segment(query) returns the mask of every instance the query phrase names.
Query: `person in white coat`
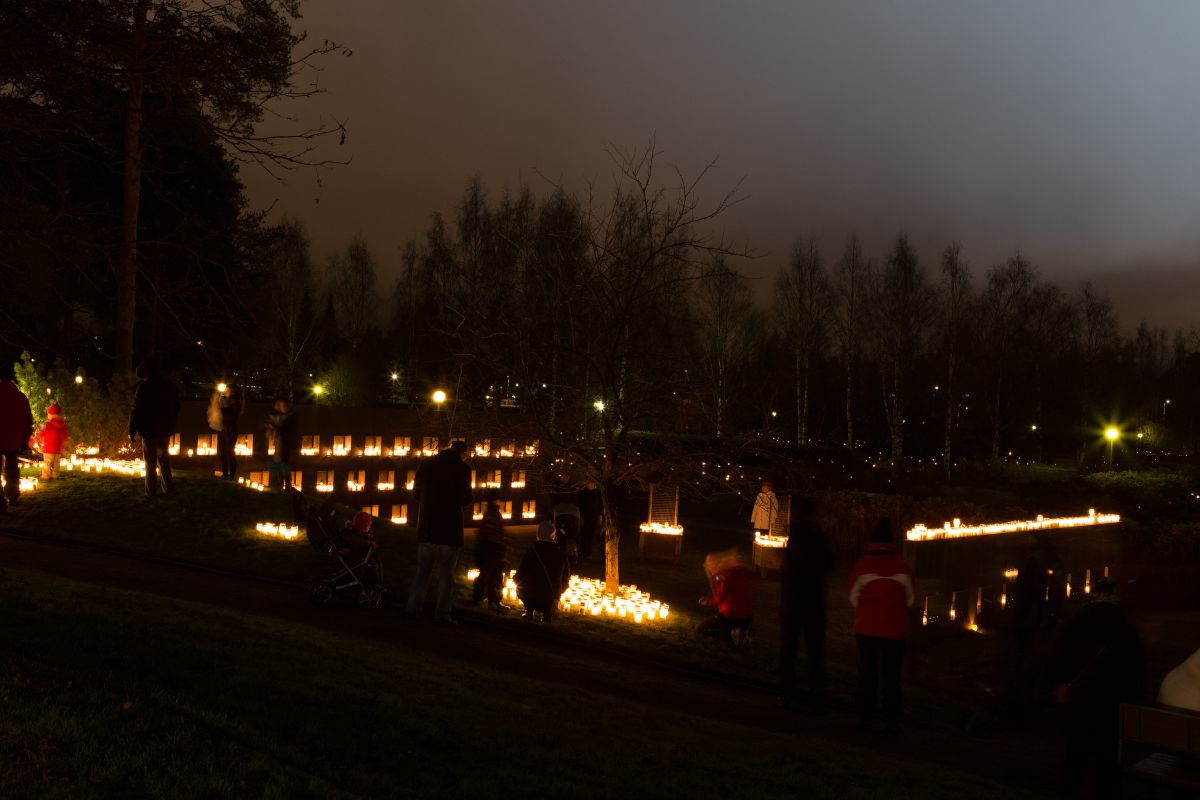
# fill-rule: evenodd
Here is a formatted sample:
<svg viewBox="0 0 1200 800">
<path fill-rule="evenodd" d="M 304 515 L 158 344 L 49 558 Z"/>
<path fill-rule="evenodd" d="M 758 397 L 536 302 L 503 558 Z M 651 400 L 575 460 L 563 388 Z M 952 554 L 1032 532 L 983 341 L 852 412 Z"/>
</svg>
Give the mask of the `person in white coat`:
<svg viewBox="0 0 1200 800">
<path fill-rule="evenodd" d="M 1158 702 L 1170 706 L 1195 712 L 1200 712 L 1200 648 L 1185 661 L 1166 675 L 1159 689 Z"/>
<path fill-rule="evenodd" d="M 757 496 L 752 510 L 751 523 L 754 530 L 772 534 L 778 523 L 780 506 L 778 499 L 774 493 L 772 483 L 764 481 Z"/>
</svg>

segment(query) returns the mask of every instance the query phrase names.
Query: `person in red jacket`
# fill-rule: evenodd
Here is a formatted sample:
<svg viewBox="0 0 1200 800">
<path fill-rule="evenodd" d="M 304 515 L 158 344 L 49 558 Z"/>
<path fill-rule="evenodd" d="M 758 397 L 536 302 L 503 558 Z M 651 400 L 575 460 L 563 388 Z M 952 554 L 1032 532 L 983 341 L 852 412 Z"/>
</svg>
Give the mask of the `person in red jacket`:
<svg viewBox="0 0 1200 800">
<path fill-rule="evenodd" d="M 711 587 L 711 596 L 700 598 L 700 605 L 716 607 L 717 613 L 702 621 L 696 628 L 697 633 L 725 638 L 736 644 L 748 643 L 753 620 L 755 600 L 754 586 L 757 576 L 757 570 L 744 562 L 734 548 L 730 550 L 712 553 L 706 557 L 704 565 Z"/>
<path fill-rule="evenodd" d="M 0 502 L 0 512 L 5 511 L 9 505 L 17 504 L 19 496 L 19 466 L 18 457 L 21 450 L 27 447 L 33 428 L 32 412 L 28 399 L 14 383 L 11 364 L 5 364 L 0 375 L 0 457 L 3 461 L 4 492 Z"/>
<path fill-rule="evenodd" d="M 39 442 L 43 457 L 43 467 L 40 480 L 50 480 L 59 478 L 61 454 L 69 437 L 69 430 L 59 404 L 54 401 L 47 410 L 49 419 L 38 433 Z"/>
<path fill-rule="evenodd" d="M 872 532 L 867 553 L 854 564 L 849 581 L 849 600 L 856 609 L 854 627 L 860 657 L 857 696 L 861 728 L 867 729 L 875 712 L 877 690 L 882 682 L 882 712 L 888 731 L 894 732 L 902 707 L 900 672 L 908 631 L 908 609 L 915 604 L 916 591 L 914 571 L 896 552 L 890 518 L 881 518 Z"/>
</svg>

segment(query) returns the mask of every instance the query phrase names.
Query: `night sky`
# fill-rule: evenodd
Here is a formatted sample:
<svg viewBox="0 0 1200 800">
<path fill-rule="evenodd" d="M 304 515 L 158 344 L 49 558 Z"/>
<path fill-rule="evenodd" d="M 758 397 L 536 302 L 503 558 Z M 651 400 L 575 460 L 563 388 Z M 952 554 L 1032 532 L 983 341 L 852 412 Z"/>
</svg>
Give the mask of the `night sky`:
<svg viewBox="0 0 1200 800">
<path fill-rule="evenodd" d="M 558 179 L 574 189 L 610 173 L 604 146 L 637 147 L 655 133 L 664 160 L 692 175 L 714 157 L 720 165 L 706 185 L 712 197 L 741 180 L 747 200 L 724 219 L 728 237 L 749 242 L 763 257 L 741 265 L 765 293 L 797 235 L 816 235 L 832 262 L 849 232 L 858 231 L 871 255 L 880 255 L 899 229 L 910 233 L 930 271 L 947 240 L 960 239 L 976 274 L 1019 250 L 1049 277 L 1072 291 L 1085 275 L 1110 291 L 1127 330 L 1140 319 L 1171 327 L 1200 322 L 1200 47 L 1200 2 L 833 2 L 829 3 L 623 2 L 401 2 L 397 0 L 307 0 L 302 25 L 317 42 L 328 37 L 353 48 L 352 58 L 331 58 L 319 80 L 329 92 L 293 111 L 309 122 L 322 113 L 347 121 L 348 143 L 323 151 L 331 158 L 353 157 L 348 167 L 293 173 L 282 186 L 251 167 L 245 171 L 252 202 L 305 221 L 319 262 L 361 233 L 378 258 L 384 290 L 391 286 L 405 240 L 421 235 L 433 210 L 451 213 L 469 174 L 478 171 L 494 197 L 524 181 L 543 194 Z"/>
</svg>

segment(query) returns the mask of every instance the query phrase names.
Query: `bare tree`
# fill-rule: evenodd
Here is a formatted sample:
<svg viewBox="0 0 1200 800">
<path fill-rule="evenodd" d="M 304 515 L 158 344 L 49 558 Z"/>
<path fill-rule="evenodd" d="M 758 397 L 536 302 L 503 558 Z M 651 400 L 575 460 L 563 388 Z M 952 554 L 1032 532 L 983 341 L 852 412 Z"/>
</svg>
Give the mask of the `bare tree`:
<svg viewBox="0 0 1200 800">
<path fill-rule="evenodd" d="M 950 476 L 952 465 L 952 447 L 959 390 L 959 360 L 967 329 L 966 321 L 971 315 L 970 265 L 961 257 L 961 244 L 953 242 L 942 252 L 940 293 L 942 332 L 946 371 L 944 380 L 945 424 L 942 460 L 946 477 Z"/>
<path fill-rule="evenodd" d="M 982 311 L 986 333 L 985 341 L 992 373 L 991 378 L 992 399 L 991 416 L 991 459 L 999 460 L 1002 422 L 1004 418 L 1003 403 L 1006 381 L 1012 368 L 1009 362 L 1014 352 L 1014 340 L 1021 327 L 1028 300 L 1036 280 L 1034 269 L 1028 260 L 1017 254 L 1002 265 L 995 266 L 988 270 L 982 299 Z"/>
<path fill-rule="evenodd" d="M 357 236 L 351 242 L 344 255 L 333 254 L 327 268 L 327 281 L 332 300 L 339 331 L 353 351 L 363 346 L 367 332 L 374 324 L 379 304 L 379 297 L 377 291 L 375 262 L 362 236 Z"/>
<path fill-rule="evenodd" d="M 871 282 L 871 264 L 864 260 L 858 236 L 853 234 L 847 241 L 839 262 L 833 289 L 836 301 L 833 318 L 838 334 L 845 375 L 845 443 L 847 447 L 855 447 L 854 419 L 855 415 L 855 384 L 857 375 L 861 335 L 864 325 L 862 316 L 866 301 L 867 289 Z"/>
<path fill-rule="evenodd" d="M 777 299 L 780 320 L 793 354 L 795 372 L 796 444 L 803 446 L 809 442 L 810 380 L 812 362 L 822 354 L 826 344 L 832 307 L 832 289 L 814 238 L 798 240 L 794 245 L 787 271 L 781 272 L 777 282 Z"/>
<path fill-rule="evenodd" d="M 744 276 L 731 268 L 723 257 L 717 257 L 708 273 L 699 278 L 694 285 L 692 308 L 696 318 L 700 368 L 704 378 L 705 393 L 709 400 L 713 430 L 718 437 L 726 433 L 727 414 L 732 396 L 740 392 L 749 376 L 747 372 L 751 355 L 759 342 L 759 312 L 752 300 Z"/>
</svg>

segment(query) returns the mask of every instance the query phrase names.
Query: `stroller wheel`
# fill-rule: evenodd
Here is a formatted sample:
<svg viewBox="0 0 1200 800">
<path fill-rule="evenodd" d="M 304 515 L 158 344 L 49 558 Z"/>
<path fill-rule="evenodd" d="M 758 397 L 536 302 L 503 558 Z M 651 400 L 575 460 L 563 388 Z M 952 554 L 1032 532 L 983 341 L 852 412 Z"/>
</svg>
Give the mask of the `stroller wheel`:
<svg viewBox="0 0 1200 800">
<path fill-rule="evenodd" d="M 361 607 L 368 609 L 376 609 L 381 606 L 383 598 L 383 592 L 381 588 L 375 587 L 363 587 L 357 601 Z"/>
<path fill-rule="evenodd" d="M 314 580 L 309 584 L 308 591 L 309 601 L 317 605 L 324 605 L 329 603 L 333 598 L 336 589 L 330 580 L 322 578 Z"/>
</svg>

